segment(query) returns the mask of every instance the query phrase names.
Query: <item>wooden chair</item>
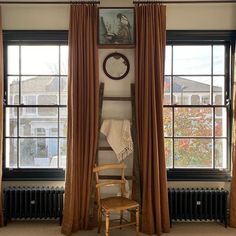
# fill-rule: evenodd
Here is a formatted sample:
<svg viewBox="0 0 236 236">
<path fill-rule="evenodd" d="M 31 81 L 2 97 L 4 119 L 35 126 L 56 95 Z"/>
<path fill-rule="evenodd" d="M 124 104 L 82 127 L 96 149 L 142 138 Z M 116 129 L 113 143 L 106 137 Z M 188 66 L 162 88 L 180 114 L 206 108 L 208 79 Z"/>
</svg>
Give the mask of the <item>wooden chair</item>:
<svg viewBox="0 0 236 236">
<path fill-rule="evenodd" d="M 107 164 L 99 166 L 96 166 L 93 170 L 96 176 L 97 201 L 98 203 L 98 233 L 100 233 L 102 222 L 102 215 L 106 216 L 105 217 L 105 235 L 108 236 L 111 229 L 121 228 L 126 227 L 132 225 L 136 225 L 136 234 L 139 235 L 139 204 L 135 201 L 128 198 L 124 197 L 125 191 L 125 182 L 126 184 L 125 176 L 125 172 L 126 166 L 123 162 L 118 164 Z M 99 172 L 106 170 L 121 169 L 121 180 L 105 180 L 101 181 L 99 178 Z M 120 187 L 121 196 L 116 196 L 118 195 L 112 197 L 102 198 L 101 197 L 100 189 L 103 187 L 113 186 L 115 185 L 121 186 Z M 120 212 L 120 218 L 115 220 L 119 220 L 119 224 L 114 226 L 110 226 L 110 212 Z M 127 221 L 123 216 L 123 212 L 126 210 L 130 212 L 130 214 L 135 214 L 136 221 Z"/>
</svg>

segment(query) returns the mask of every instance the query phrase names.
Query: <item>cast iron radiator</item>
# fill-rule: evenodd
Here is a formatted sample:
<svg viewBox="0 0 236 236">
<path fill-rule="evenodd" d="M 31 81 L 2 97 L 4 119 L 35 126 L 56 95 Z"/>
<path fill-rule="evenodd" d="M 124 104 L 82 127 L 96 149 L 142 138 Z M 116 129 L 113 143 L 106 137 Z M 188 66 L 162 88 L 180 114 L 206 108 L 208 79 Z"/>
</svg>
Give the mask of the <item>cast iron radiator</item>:
<svg viewBox="0 0 236 236">
<path fill-rule="evenodd" d="M 170 188 L 168 190 L 169 204 L 170 222 L 175 221 L 200 220 L 210 220 L 219 221 L 227 227 L 227 205 L 228 191 L 221 189 L 186 189 Z"/>
<path fill-rule="evenodd" d="M 3 194 L 4 192 L 4 220 L 5 225 L 13 219 L 59 219 L 60 225 L 62 220 L 63 203 L 63 199 L 64 189 L 58 187 L 54 188 L 44 187 L 41 188 L 37 187 L 9 187 L 4 189 Z"/>
</svg>

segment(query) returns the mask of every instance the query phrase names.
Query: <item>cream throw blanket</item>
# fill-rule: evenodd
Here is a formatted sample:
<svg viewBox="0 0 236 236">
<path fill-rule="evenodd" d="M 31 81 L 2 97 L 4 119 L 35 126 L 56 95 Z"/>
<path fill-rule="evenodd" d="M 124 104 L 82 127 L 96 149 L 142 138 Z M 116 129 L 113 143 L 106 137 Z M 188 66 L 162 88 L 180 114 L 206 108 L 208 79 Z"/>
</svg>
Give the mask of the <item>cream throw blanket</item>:
<svg viewBox="0 0 236 236">
<path fill-rule="evenodd" d="M 107 140 L 111 147 L 114 151 L 117 157 L 119 162 L 123 161 L 125 158 L 133 152 L 133 143 L 131 135 L 131 125 L 129 120 L 104 120 L 101 128 L 101 132 L 107 137 Z"/>
</svg>

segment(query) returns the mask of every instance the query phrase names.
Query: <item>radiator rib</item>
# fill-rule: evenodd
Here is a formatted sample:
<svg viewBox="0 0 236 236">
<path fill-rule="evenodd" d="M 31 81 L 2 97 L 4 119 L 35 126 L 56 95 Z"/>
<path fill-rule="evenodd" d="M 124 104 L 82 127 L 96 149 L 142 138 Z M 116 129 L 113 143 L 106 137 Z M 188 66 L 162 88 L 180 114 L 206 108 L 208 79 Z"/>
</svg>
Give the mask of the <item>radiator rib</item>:
<svg viewBox="0 0 236 236">
<path fill-rule="evenodd" d="M 218 221 L 222 223 L 227 227 L 227 205 L 228 191 L 221 189 L 187 189 L 169 188 L 168 190 L 169 204 L 170 222 L 174 221 L 201 220 L 199 221 L 206 220 L 211 220 Z"/>
</svg>

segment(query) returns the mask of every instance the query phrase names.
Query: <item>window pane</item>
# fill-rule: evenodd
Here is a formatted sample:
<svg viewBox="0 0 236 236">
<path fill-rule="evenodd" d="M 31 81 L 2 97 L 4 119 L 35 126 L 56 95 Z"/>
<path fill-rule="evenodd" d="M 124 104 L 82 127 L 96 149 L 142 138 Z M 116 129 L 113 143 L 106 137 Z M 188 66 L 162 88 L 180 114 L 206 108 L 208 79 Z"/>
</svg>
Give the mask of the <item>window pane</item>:
<svg viewBox="0 0 236 236">
<path fill-rule="evenodd" d="M 65 139 L 60 139 L 60 153 L 59 166 L 60 168 L 64 168 L 65 170 L 66 166 L 66 162 L 67 148 L 67 140 Z"/>
<path fill-rule="evenodd" d="M 17 135 L 17 108 L 6 108 L 6 120 L 5 122 L 6 136 L 11 137 L 16 137 Z"/>
<path fill-rule="evenodd" d="M 67 108 L 60 108 L 60 122 L 59 120 L 60 124 L 59 122 L 60 128 L 60 132 L 59 136 L 62 137 L 66 137 L 67 135 Z"/>
<path fill-rule="evenodd" d="M 58 75 L 59 73 L 59 46 L 21 46 L 21 70 L 22 74 L 29 75 Z"/>
<path fill-rule="evenodd" d="M 201 76 L 195 77 L 197 76 L 191 76 L 185 77 L 181 76 L 174 76 L 173 83 L 173 93 L 175 97 L 175 103 L 173 104 L 184 105 L 206 105 L 210 104 L 211 78 L 212 77 Z"/>
<path fill-rule="evenodd" d="M 213 46 L 213 73 L 216 74 L 224 74 L 225 72 L 225 46 L 221 45 L 217 45 Z"/>
<path fill-rule="evenodd" d="M 216 76 L 214 77 L 213 78 L 213 92 L 214 104 L 219 105 L 224 105 L 225 103 L 225 78 L 222 76 Z"/>
<path fill-rule="evenodd" d="M 18 105 L 19 103 L 19 77 L 15 76 L 9 76 L 8 79 L 8 104 L 11 105 Z"/>
<path fill-rule="evenodd" d="M 175 152 L 174 156 L 175 166 L 177 168 L 212 168 L 212 140 L 210 139 L 176 139 L 174 143 Z"/>
<path fill-rule="evenodd" d="M 227 135 L 227 112 L 226 108 L 215 108 L 215 136 L 217 136 L 226 137 Z"/>
<path fill-rule="evenodd" d="M 5 141 L 5 164 L 6 168 L 17 168 L 17 139 L 15 138 L 6 138 Z"/>
<path fill-rule="evenodd" d="M 39 118 L 43 117 L 44 120 L 46 117 L 51 117 L 49 118 L 53 117 L 53 119 L 57 119 L 58 115 L 58 109 L 56 108 L 51 108 L 53 107 L 49 108 L 44 108 L 40 107 L 39 109 L 38 107 L 38 116 Z"/>
<path fill-rule="evenodd" d="M 165 138 L 165 156 L 166 164 L 166 168 L 173 168 L 173 156 L 172 145 L 173 147 L 172 143 L 172 139 Z"/>
<path fill-rule="evenodd" d="M 13 45 L 7 47 L 7 66 L 8 66 L 7 70 L 8 74 L 14 75 L 18 75 L 19 73 L 19 46 Z"/>
<path fill-rule="evenodd" d="M 61 71 L 60 70 L 61 75 L 67 75 L 68 73 L 68 46 L 62 46 L 60 47 L 61 51 L 61 56 L 60 54 L 61 58 L 60 59 L 61 63 L 60 67 Z"/>
<path fill-rule="evenodd" d="M 67 105 L 68 95 L 68 78 L 66 77 L 61 77 L 60 80 L 60 101 L 61 105 Z"/>
<path fill-rule="evenodd" d="M 227 168 L 227 140 L 225 139 L 216 139 L 215 144 L 215 167 L 218 168 Z"/>
<path fill-rule="evenodd" d="M 51 163 L 51 160 L 56 156 L 57 158 L 58 154 L 58 139 L 54 138 L 50 139 L 41 138 L 33 139 L 28 138 L 26 139 L 20 139 L 20 167 L 25 168 L 55 168 L 58 166 L 54 164 L 56 163 Z"/>
<path fill-rule="evenodd" d="M 199 46 L 195 45 L 193 46 L 173 46 L 173 60 L 174 62 L 173 67 L 173 71 L 174 75 L 198 75 L 211 74 L 211 46 Z"/>
<path fill-rule="evenodd" d="M 29 115 L 26 110 L 27 108 L 20 108 L 20 136 L 22 137 L 27 136 L 40 137 L 44 136 L 51 137 L 58 136 L 57 129 L 58 131 L 58 119 L 57 108 L 38 108 L 39 110 L 39 115 Z M 41 113 L 46 114 L 41 117 L 40 115 Z M 49 115 L 49 118 L 45 117 Z"/>
<path fill-rule="evenodd" d="M 174 130 L 176 136 L 207 136 L 212 136 L 213 127 L 212 122 L 213 111 L 212 108 L 175 108 L 174 112 L 175 118 L 174 124 L 175 130 L 175 132 Z"/>
<path fill-rule="evenodd" d="M 165 75 L 170 75 L 171 73 L 171 65 L 172 67 L 171 63 L 172 59 L 172 54 L 171 56 L 172 52 L 172 47 L 170 46 L 166 46 L 165 55 Z"/>
<path fill-rule="evenodd" d="M 172 108 L 163 108 L 163 115 L 164 131 L 164 135 L 165 137 L 169 137 L 172 136 Z"/>
</svg>

